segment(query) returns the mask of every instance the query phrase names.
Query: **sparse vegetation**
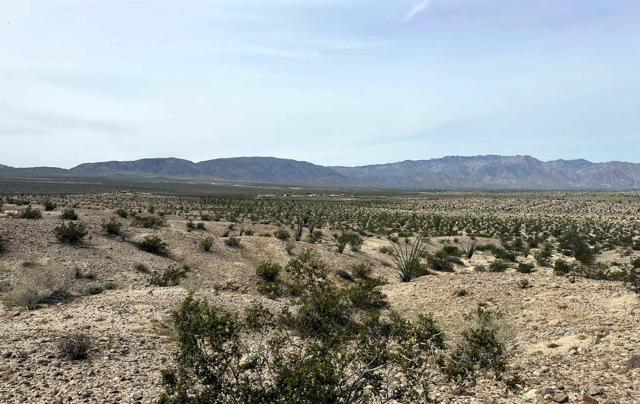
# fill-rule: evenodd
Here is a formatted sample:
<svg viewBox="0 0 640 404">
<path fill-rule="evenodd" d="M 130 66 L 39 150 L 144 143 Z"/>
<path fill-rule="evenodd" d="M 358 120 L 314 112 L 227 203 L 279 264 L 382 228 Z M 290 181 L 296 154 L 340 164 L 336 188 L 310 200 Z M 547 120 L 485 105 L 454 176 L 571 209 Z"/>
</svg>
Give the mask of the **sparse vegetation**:
<svg viewBox="0 0 640 404">
<path fill-rule="evenodd" d="M 200 245 L 203 251 L 206 252 L 210 252 L 212 249 L 214 242 L 213 238 L 209 237 L 207 237 L 200 240 Z"/>
<path fill-rule="evenodd" d="M 70 300 L 72 296 L 69 290 L 74 277 L 71 271 L 62 268 L 33 265 L 24 269 L 20 276 L 10 288 L 9 292 L 3 297 L 4 304 L 10 307 L 16 307 L 31 310 L 37 309 L 42 304 L 53 303 Z"/>
<path fill-rule="evenodd" d="M 229 247 L 233 248 L 237 248 L 241 247 L 241 240 L 239 237 L 231 236 L 232 237 L 225 238 L 224 243 Z"/>
<path fill-rule="evenodd" d="M 103 223 L 102 227 L 104 232 L 108 235 L 115 236 L 120 235 L 121 233 L 122 224 L 119 222 L 114 218 L 112 218 L 109 222 Z"/>
<path fill-rule="evenodd" d="M 26 208 L 19 211 L 17 215 L 18 218 L 25 219 L 35 220 L 40 219 L 42 218 L 42 214 L 40 210 L 30 207 L 32 206 L 27 206 Z"/>
<path fill-rule="evenodd" d="M 65 209 L 62 213 L 60 217 L 64 220 L 78 220 L 78 216 L 75 210 L 73 209 Z"/>
<path fill-rule="evenodd" d="M 67 223 L 63 223 L 58 226 L 54 229 L 55 236 L 60 242 L 75 245 L 80 244 L 85 237 L 88 233 L 85 225 L 79 222 L 71 222 Z"/>
<path fill-rule="evenodd" d="M 168 250 L 167 246 L 159 237 L 155 236 L 146 236 L 145 238 L 138 242 L 136 244 L 139 249 L 153 254 L 163 256 L 168 254 Z"/>
<path fill-rule="evenodd" d="M 92 345 L 92 338 L 84 333 L 77 332 L 62 336 L 58 343 L 58 350 L 61 356 L 70 360 L 83 360 L 87 358 Z"/>
<path fill-rule="evenodd" d="M 399 273 L 402 282 L 410 282 L 413 278 L 425 275 L 426 271 L 420 260 L 423 252 L 423 244 L 422 237 L 418 237 L 413 244 L 409 244 L 405 243 L 403 246 L 395 244 L 391 245 L 394 250 L 392 257 Z"/>
</svg>

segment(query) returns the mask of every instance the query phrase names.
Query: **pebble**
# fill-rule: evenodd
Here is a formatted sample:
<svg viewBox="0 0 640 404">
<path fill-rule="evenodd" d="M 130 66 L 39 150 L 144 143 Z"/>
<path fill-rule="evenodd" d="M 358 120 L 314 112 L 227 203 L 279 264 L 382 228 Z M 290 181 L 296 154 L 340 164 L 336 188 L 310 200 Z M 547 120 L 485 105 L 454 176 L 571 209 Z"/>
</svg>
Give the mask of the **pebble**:
<svg viewBox="0 0 640 404">
<path fill-rule="evenodd" d="M 558 393 L 552 397 L 552 400 L 557 403 L 566 403 L 569 401 L 569 397 L 564 393 Z"/>
</svg>

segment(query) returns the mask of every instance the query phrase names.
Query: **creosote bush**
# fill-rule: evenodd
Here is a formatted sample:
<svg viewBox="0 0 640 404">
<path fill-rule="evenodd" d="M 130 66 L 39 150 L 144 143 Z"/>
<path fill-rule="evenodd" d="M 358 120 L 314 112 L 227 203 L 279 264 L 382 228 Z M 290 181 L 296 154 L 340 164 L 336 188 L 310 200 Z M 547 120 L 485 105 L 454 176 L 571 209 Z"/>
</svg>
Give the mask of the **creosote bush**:
<svg viewBox="0 0 640 404">
<path fill-rule="evenodd" d="M 114 218 L 111 218 L 109 222 L 104 223 L 102 226 L 104 232 L 108 235 L 116 236 L 121 234 L 121 230 L 122 224 Z"/>
<path fill-rule="evenodd" d="M 261 262 L 256 269 L 256 275 L 264 281 L 267 282 L 274 282 L 278 280 L 279 275 L 282 270 L 282 266 L 276 263 L 270 262 Z"/>
<path fill-rule="evenodd" d="M 84 238 L 88 233 L 85 225 L 79 222 L 70 222 L 68 223 L 63 223 L 58 226 L 54 228 L 54 233 L 57 239 L 61 242 L 74 245 L 81 243 Z"/>
<path fill-rule="evenodd" d="M 473 379 L 480 370 L 492 371 L 497 379 L 501 380 L 507 367 L 505 343 L 496 322 L 497 318 L 496 313 L 480 304 L 471 318 L 472 326 L 463 332 L 462 339 L 450 354 L 441 356 L 438 361 L 445 374 L 451 379 L 459 382 L 469 379 Z"/>
<path fill-rule="evenodd" d="M 232 237 L 225 238 L 224 241 L 225 245 L 232 248 L 237 248 L 241 247 L 241 241 L 239 237 L 231 236 Z"/>
<path fill-rule="evenodd" d="M 168 249 L 166 244 L 157 236 L 152 236 L 150 235 L 145 237 L 140 241 L 135 244 L 140 250 L 148 252 L 157 255 L 163 256 L 168 255 Z"/>
<path fill-rule="evenodd" d="M 164 393 L 158 401 L 162 403 L 211 402 L 220 403 L 353 403 L 378 401 L 390 396 L 401 402 L 429 402 L 429 375 L 425 370 L 431 357 L 444 346 L 442 332 L 431 316 L 421 316 L 413 323 L 392 312 L 384 316 L 376 309 L 361 311 L 348 297 L 348 293 L 327 280 L 328 268 L 311 250 L 306 250 L 289 262 L 285 269 L 292 282 L 298 286 L 298 293 L 279 316 L 260 305 L 249 307 L 242 316 L 225 312 L 190 294 L 173 314 L 177 338 L 176 367 L 162 371 Z M 403 379 L 402 387 L 391 381 Z"/>
<path fill-rule="evenodd" d="M 74 209 L 65 209 L 61 215 L 61 219 L 66 220 L 77 220 L 78 218 L 78 216 Z"/>
<path fill-rule="evenodd" d="M 190 266 L 184 265 L 180 267 L 173 266 L 168 268 L 162 272 L 157 272 L 153 274 L 150 280 L 150 284 L 155 286 L 164 287 L 176 286 L 180 283 L 183 278 L 185 278 L 190 271 Z"/>
<path fill-rule="evenodd" d="M 214 242 L 214 241 L 211 237 L 207 237 L 200 240 L 200 245 L 203 251 L 206 252 L 210 252 L 212 249 Z"/>
<path fill-rule="evenodd" d="M 19 211 L 17 215 L 18 218 L 25 219 L 35 220 L 40 219 L 42 218 L 42 214 L 40 210 L 30 207 L 32 206 L 27 206 L 26 208 Z"/>
<path fill-rule="evenodd" d="M 43 205 L 46 212 L 47 211 L 52 211 L 56 209 L 58 205 L 50 200 L 46 200 Z"/>
<path fill-rule="evenodd" d="M 287 231 L 283 229 L 279 229 L 274 232 L 274 236 L 279 239 L 285 241 L 289 240 L 290 236 L 290 233 Z"/>
</svg>

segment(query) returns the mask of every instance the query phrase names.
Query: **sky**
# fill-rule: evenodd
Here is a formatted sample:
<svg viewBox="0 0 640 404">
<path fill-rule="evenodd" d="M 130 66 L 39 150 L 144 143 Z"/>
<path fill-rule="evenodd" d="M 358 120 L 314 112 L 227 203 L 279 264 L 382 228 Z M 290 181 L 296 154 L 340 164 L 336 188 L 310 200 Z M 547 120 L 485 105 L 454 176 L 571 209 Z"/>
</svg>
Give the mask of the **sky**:
<svg viewBox="0 0 640 404">
<path fill-rule="evenodd" d="M 528 154 L 543 160 L 584 158 L 595 162 L 615 160 L 640 162 L 640 0 L 211 0 L 207 1 L 127 0 L 0 0 L 0 164 L 19 167 L 47 165 L 68 168 L 84 162 L 172 156 L 196 161 L 234 156 L 276 156 L 327 165 L 358 165 L 433 158 L 449 155 Z"/>
</svg>

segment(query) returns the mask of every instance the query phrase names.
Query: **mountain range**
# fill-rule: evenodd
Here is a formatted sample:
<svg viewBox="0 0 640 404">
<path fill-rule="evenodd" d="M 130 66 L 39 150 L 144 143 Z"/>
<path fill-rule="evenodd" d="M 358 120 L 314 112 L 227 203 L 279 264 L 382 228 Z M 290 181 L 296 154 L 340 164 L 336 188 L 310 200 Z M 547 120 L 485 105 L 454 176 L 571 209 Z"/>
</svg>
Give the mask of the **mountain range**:
<svg viewBox="0 0 640 404">
<path fill-rule="evenodd" d="M 640 190 L 640 164 L 620 162 L 593 163 L 586 160 L 559 160 L 544 162 L 529 156 L 509 156 L 487 155 L 470 157 L 452 156 L 427 160 L 410 160 L 393 163 L 352 167 L 316 165 L 308 162 L 268 157 L 250 157 L 222 158 L 198 162 L 174 158 L 153 158 L 130 161 L 113 161 L 81 164 L 70 169 L 47 167 L 17 168 L 0 165 L 0 177 L 51 177 L 150 178 L 180 180 L 192 180 L 322 186 L 413 189 L 576 190 Z"/>
</svg>

